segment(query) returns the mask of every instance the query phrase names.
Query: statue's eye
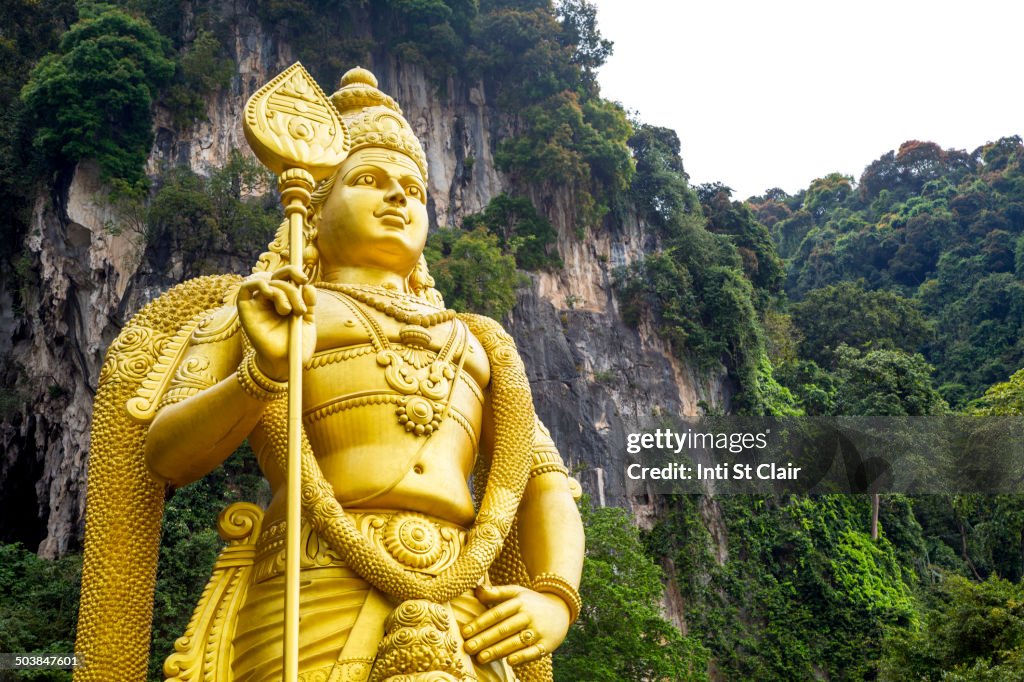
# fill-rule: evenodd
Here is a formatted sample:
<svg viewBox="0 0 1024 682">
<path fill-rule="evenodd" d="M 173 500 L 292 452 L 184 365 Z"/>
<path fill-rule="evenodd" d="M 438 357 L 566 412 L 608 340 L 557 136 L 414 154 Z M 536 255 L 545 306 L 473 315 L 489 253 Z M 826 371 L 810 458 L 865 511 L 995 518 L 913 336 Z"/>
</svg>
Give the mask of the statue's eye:
<svg viewBox="0 0 1024 682">
<path fill-rule="evenodd" d="M 358 185 L 363 185 L 372 186 L 376 184 L 376 181 L 373 175 L 369 174 L 365 174 L 357 178 L 356 183 Z"/>
<path fill-rule="evenodd" d="M 422 190 L 418 186 L 414 185 L 410 185 L 406 187 L 406 192 L 408 196 L 419 199 L 422 199 Z"/>
</svg>

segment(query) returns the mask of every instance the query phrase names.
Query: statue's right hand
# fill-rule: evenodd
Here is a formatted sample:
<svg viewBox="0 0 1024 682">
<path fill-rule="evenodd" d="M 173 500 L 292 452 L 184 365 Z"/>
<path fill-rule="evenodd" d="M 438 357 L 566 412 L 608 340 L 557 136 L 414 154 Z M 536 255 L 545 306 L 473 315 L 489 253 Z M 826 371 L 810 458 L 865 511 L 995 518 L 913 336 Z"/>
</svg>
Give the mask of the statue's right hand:
<svg viewBox="0 0 1024 682">
<path fill-rule="evenodd" d="M 244 281 L 239 290 L 236 300 L 240 323 L 256 353 L 255 361 L 259 369 L 270 378 L 279 381 L 286 381 L 288 377 L 288 344 L 290 319 L 294 316 L 301 316 L 303 321 L 302 346 L 302 358 L 303 364 L 311 358 L 316 342 L 316 330 L 313 313 L 317 291 L 299 267 L 290 265 L 279 269 L 272 274 L 258 273 Z"/>
</svg>

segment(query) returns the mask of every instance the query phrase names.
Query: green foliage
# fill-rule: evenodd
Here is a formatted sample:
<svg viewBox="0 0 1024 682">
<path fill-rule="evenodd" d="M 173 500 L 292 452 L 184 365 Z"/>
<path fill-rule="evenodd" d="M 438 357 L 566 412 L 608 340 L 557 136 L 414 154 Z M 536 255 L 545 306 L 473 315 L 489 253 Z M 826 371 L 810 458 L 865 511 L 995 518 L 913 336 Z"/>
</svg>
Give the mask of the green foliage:
<svg viewBox="0 0 1024 682">
<path fill-rule="evenodd" d="M 886 642 L 886 655 L 881 671 L 881 680 L 1004 680 L 1019 679 L 1024 672 L 1024 586 L 993 577 L 981 583 L 973 583 L 962 577 L 950 575 L 945 577 L 927 611 L 921 628 L 908 631 L 893 631 Z"/>
<path fill-rule="evenodd" d="M 497 236 L 481 227 L 471 231 L 441 229 L 430 236 L 424 253 L 439 291 L 444 295 L 447 305 L 456 310 L 479 313 L 500 320 L 512 309 L 516 299 L 516 289 L 524 283 L 522 275 L 517 272 L 514 255 L 503 253 Z"/>
<path fill-rule="evenodd" d="M 74 635 L 78 609 L 81 574 L 81 555 L 73 554 L 54 561 L 42 559 L 19 544 L 0 544 L 0 650 L 6 652 L 29 653 L 68 653 L 74 651 Z M 4 671 L 4 679 L 25 680 L 71 680 L 71 672 L 55 671 Z"/>
<path fill-rule="evenodd" d="M 234 257 L 251 264 L 273 236 L 280 219 L 280 210 L 271 189 L 274 177 L 253 160 L 234 152 L 223 167 L 212 169 L 208 177 L 201 176 L 184 167 L 174 168 L 159 178 L 160 184 L 148 206 L 139 205 L 143 197 L 135 196 L 137 210 L 141 215 L 145 241 L 150 254 L 161 254 L 159 261 L 166 262 L 169 254 L 180 258 L 186 278 L 219 271 L 226 258 Z M 255 192 L 264 192 L 261 198 L 251 197 Z M 129 211 L 122 205 L 122 214 Z"/>
<path fill-rule="evenodd" d="M 176 125 L 184 127 L 198 120 L 206 120 L 205 98 L 227 87 L 235 70 L 235 65 L 231 60 L 222 56 L 223 46 L 211 31 L 200 28 L 195 39 L 178 59 L 173 83 L 166 89 L 160 101 L 172 112 Z"/>
<path fill-rule="evenodd" d="M 719 362 L 723 362 L 740 389 L 734 397 L 734 407 L 741 412 L 762 413 L 771 408 L 761 390 L 772 385 L 770 364 L 764 354 L 761 333 L 753 303 L 753 289 L 736 265 L 718 265 L 707 260 L 714 250 L 686 248 L 685 243 L 709 245 L 715 249 L 714 236 L 707 232 L 695 233 L 681 237 L 679 246 L 652 254 L 630 268 L 616 272 L 616 289 L 625 322 L 636 325 L 646 310 L 652 314 L 658 334 L 668 341 L 679 359 L 695 359 L 708 369 Z M 774 396 L 785 402 L 784 395 Z"/>
<path fill-rule="evenodd" d="M 855 282 L 878 298 L 882 292 L 917 302 L 920 315 L 912 312 L 908 331 L 919 332 L 922 314 L 931 328 L 924 338 L 917 332 L 901 340 L 894 333 L 860 328 L 860 320 L 887 325 L 878 315 L 862 312 L 872 301 L 851 299 L 855 307 L 842 316 L 838 310 L 814 311 L 819 325 L 835 325 L 829 321 L 842 319 L 853 328 L 824 341 L 833 350 L 845 334 L 850 345 L 920 351 L 936 368 L 937 382 L 946 400 L 960 407 L 1024 364 L 1024 289 L 1021 278 L 1024 248 L 1024 149 L 1018 136 L 999 139 L 972 152 L 945 150 L 930 142 L 910 141 L 869 165 L 860 178 L 859 191 L 854 191 L 848 179 L 836 174 L 814 181 L 796 204 L 791 196 L 760 197 L 751 205 L 756 214 L 771 222 L 771 232 L 781 255 L 787 259 L 787 290 L 794 299 L 813 299 L 812 294 L 843 283 Z M 802 350 L 821 364 L 829 365 L 826 347 L 806 338 Z M 898 321 L 907 305 L 884 305 L 880 317 Z M 804 307 L 808 311 L 816 307 L 808 301 Z"/>
<path fill-rule="evenodd" d="M 778 364 L 773 374 L 781 384 L 790 390 L 796 404 L 806 416 L 835 415 L 835 401 L 838 390 L 836 376 L 809 360 L 798 359 Z"/>
<path fill-rule="evenodd" d="M 1008 381 L 991 386 L 982 397 L 972 403 L 969 407 L 969 413 L 980 416 L 1024 416 L 1024 368 L 1013 374 Z"/>
<path fill-rule="evenodd" d="M 680 590 L 687 602 L 689 633 L 705 642 L 721 680 L 780 680 L 807 679 L 868 680 L 881 654 L 881 635 L 884 627 L 906 627 L 915 620 L 911 592 L 914 576 L 901 567 L 892 544 L 884 537 L 874 544 L 867 533 L 868 501 L 863 498 L 836 496 L 786 498 L 739 496 L 710 499 L 680 496 L 672 499 L 670 511 L 652 532 L 649 546 L 676 566 Z M 728 553 L 718 555 L 713 546 L 728 537 Z M 709 534 L 705 527 L 717 528 L 716 537 Z"/>
<path fill-rule="evenodd" d="M 598 203 L 601 199 L 615 201 L 621 199 L 633 175 L 633 167 L 626 143 L 633 132 L 624 112 L 618 104 L 593 98 L 581 99 L 577 93 L 565 90 L 522 109 L 519 116 L 526 130 L 501 142 L 495 158 L 498 167 L 532 183 L 553 183 L 576 190 L 576 202 L 580 210 L 577 219 L 590 224 L 606 214 L 611 204 Z"/>
<path fill-rule="evenodd" d="M 648 125 L 642 125 L 637 127 L 629 141 L 635 157 L 636 171 L 630 190 L 630 197 L 640 215 L 659 236 L 670 237 L 676 234 L 688 224 L 700 223 L 701 209 L 697 195 L 689 188 L 680 153 L 680 142 L 675 132 L 669 129 Z"/>
<path fill-rule="evenodd" d="M 55 163 L 66 164 L 89 158 L 97 159 L 106 179 L 120 179 L 136 185 L 144 182 L 143 167 L 152 142 L 152 122 L 151 107 L 156 91 L 172 77 L 174 66 L 168 56 L 169 44 L 147 22 L 108 5 L 81 4 L 81 19 L 62 36 L 58 53 L 48 55 L 39 62 L 22 92 L 27 114 L 36 121 L 34 144 Z"/>
<path fill-rule="evenodd" d="M 587 534 L 587 551 L 580 590 L 584 606 L 580 617 L 555 655 L 555 681 L 619 682 L 655 680 L 706 681 L 707 652 L 697 638 L 684 636 L 660 614 L 660 601 L 664 591 L 662 571 L 645 553 L 637 530 L 624 510 L 616 508 L 592 508 L 586 500 L 581 507 Z"/>
<path fill-rule="evenodd" d="M 825 177 L 813 180 L 806 193 L 803 204 L 803 209 L 809 212 L 814 217 L 819 219 L 823 217 L 829 212 L 843 206 L 846 201 L 853 193 L 852 178 L 837 173 L 833 173 Z"/>
<path fill-rule="evenodd" d="M 679 359 L 696 358 L 706 369 L 723 363 L 738 388 L 732 405 L 739 413 L 791 414 L 794 408 L 792 396 L 773 379 L 754 302 L 760 294 L 764 302 L 781 282 L 780 264 L 765 230 L 747 209 L 729 202 L 729 190 L 719 185 L 702 186 L 703 210 L 712 220 L 697 212 L 702 202 L 686 182 L 674 132 L 642 125 L 631 139 L 638 168 L 631 192 L 638 200 L 638 210 L 664 247 L 630 266 L 616 271 L 616 293 L 626 322 L 635 325 L 649 312 L 660 336 L 668 340 Z M 767 288 L 755 290 L 751 277 Z"/>
<path fill-rule="evenodd" d="M 666 247 L 618 274 L 616 288 L 625 321 L 636 324 L 645 310 L 653 315 L 659 334 L 668 340 L 679 358 L 692 354 L 707 367 L 722 361 L 739 389 L 733 408 L 747 413 L 794 414 L 794 397 L 775 381 L 754 302 L 766 307 L 771 296 L 779 292 L 782 279 L 781 264 L 766 231 L 747 208 L 730 200 L 729 189 L 717 184 L 701 186 L 696 193 L 688 187 L 679 154 L 679 144 L 674 132 L 642 125 L 631 140 L 638 170 L 631 190 L 641 215 Z"/>
<path fill-rule="evenodd" d="M 32 148 L 34 119 L 25 110 L 20 94 L 36 61 L 56 48 L 62 33 L 77 18 L 73 0 L 52 0 L 45 2 L 34 0 L 10 0 L 0 4 L 0 113 L 0 205 L 4 206 L 4 220 L 0 222 L 0 255 L 3 267 L 9 266 L 9 261 L 16 261 L 23 237 L 28 228 L 34 184 L 41 171 Z"/>
<path fill-rule="evenodd" d="M 611 44 L 600 37 L 594 6 L 584 0 L 569 0 L 559 3 L 555 14 L 547 7 L 505 6 L 497 3 L 483 11 L 474 23 L 472 60 L 495 88 L 499 106 L 517 117 L 515 134 L 500 143 L 496 157 L 497 165 L 521 181 L 569 188 L 574 191 L 580 235 L 588 224 L 595 224 L 622 199 L 634 171 L 626 143 L 633 131 L 620 105 L 598 98 L 594 71 L 611 52 Z"/>
<path fill-rule="evenodd" d="M 801 336 L 800 355 L 824 366 L 832 366 L 835 360 L 835 351 L 841 344 L 860 349 L 897 349 L 909 352 L 917 351 L 928 340 L 931 327 L 914 302 L 892 292 L 866 290 L 862 281 L 841 283 L 808 292 L 802 301 L 791 307 L 792 319 Z"/>
<path fill-rule="evenodd" d="M 840 346 L 837 350 L 837 363 L 836 378 L 839 385 L 836 395 L 834 409 L 835 413 L 841 415 L 874 416 L 918 416 L 942 414 L 948 411 L 946 403 L 932 385 L 931 379 L 932 369 L 920 354 L 909 355 L 900 351 L 877 350 L 864 353 L 846 346 Z"/>
<path fill-rule="evenodd" d="M 467 216 L 463 222 L 464 229 L 486 228 L 498 236 L 503 251 L 514 253 L 517 267 L 528 270 L 536 270 L 561 267 L 562 263 L 554 249 L 557 233 L 549 221 L 538 214 L 530 200 L 524 197 L 515 197 L 503 193 L 491 199 L 484 212 Z"/>
<path fill-rule="evenodd" d="M 897 152 L 889 152 L 868 166 L 860 178 L 860 191 L 863 198 L 869 200 L 878 196 L 882 190 L 887 190 L 898 196 L 903 196 L 917 192 L 928 182 L 936 178 L 948 176 L 955 178 L 974 169 L 974 159 L 964 152 L 955 150 L 943 150 L 935 143 L 912 140 L 902 144 Z"/>
<path fill-rule="evenodd" d="M 702 186 L 697 189 L 707 221 L 707 229 L 714 233 L 727 236 L 737 249 L 741 258 L 744 275 L 750 281 L 758 295 L 756 299 L 759 308 L 765 308 L 771 298 L 781 293 L 785 276 L 783 262 L 778 256 L 767 228 L 759 222 L 749 207 L 740 202 L 731 201 L 729 189 L 716 183 Z"/>
<path fill-rule="evenodd" d="M 473 26 L 473 58 L 481 70 L 497 88 L 498 105 L 511 111 L 515 106 L 544 100 L 560 92 L 573 90 L 579 83 L 579 70 L 573 66 L 571 48 L 559 39 L 560 26 L 546 2 L 537 7 L 520 6 L 510 7 L 495 6 L 483 9 Z"/>
</svg>

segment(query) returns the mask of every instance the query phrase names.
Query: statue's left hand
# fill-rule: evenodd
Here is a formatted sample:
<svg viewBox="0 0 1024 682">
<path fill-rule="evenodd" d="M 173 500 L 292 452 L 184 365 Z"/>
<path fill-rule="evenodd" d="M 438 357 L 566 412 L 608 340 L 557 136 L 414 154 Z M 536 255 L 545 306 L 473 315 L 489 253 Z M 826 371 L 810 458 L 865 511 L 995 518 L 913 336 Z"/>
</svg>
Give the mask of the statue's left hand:
<svg viewBox="0 0 1024 682">
<path fill-rule="evenodd" d="M 537 659 L 554 651 L 564 640 L 570 624 L 570 612 L 565 603 L 556 595 L 536 592 L 519 585 L 479 586 L 475 595 L 489 609 L 462 628 L 462 632 L 466 642 L 466 650 L 484 664 L 502 657 L 507 657 L 510 664 L 517 665 Z"/>
</svg>

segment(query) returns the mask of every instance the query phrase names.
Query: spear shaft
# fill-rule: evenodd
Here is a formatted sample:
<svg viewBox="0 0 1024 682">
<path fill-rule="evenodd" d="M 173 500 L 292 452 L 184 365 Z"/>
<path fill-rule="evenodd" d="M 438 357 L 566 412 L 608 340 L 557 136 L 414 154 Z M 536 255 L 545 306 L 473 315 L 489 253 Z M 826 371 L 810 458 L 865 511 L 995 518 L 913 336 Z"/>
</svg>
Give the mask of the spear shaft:
<svg viewBox="0 0 1024 682">
<path fill-rule="evenodd" d="M 246 104 L 243 125 L 246 138 L 258 158 L 279 176 L 279 187 L 288 222 L 287 263 L 300 270 L 304 265 L 305 223 L 315 183 L 327 178 L 345 160 L 348 146 L 346 132 L 336 110 L 310 75 L 299 63 L 295 63 L 254 94 Z M 288 327 L 289 378 L 287 428 L 285 605 L 283 672 L 284 682 L 297 682 L 299 663 L 299 590 L 301 566 L 301 477 L 303 316 L 293 312 Z"/>
<path fill-rule="evenodd" d="M 287 423 L 288 441 L 287 474 L 285 597 L 284 682 L 296 682 L 298 678 L 299 648 L 300 555 L 301 499 L 302 370 L 303 317 L 293 312 L 289 324 L 288 354 L 289 360 L 288 414 Z M 301 169 L 290 169 L 280 176 L 279 185 L 289 224 L 289 262 L 301 269 L 305 244 L 304 223 L 313 185 L 313 176 Z"/>
</svg>

